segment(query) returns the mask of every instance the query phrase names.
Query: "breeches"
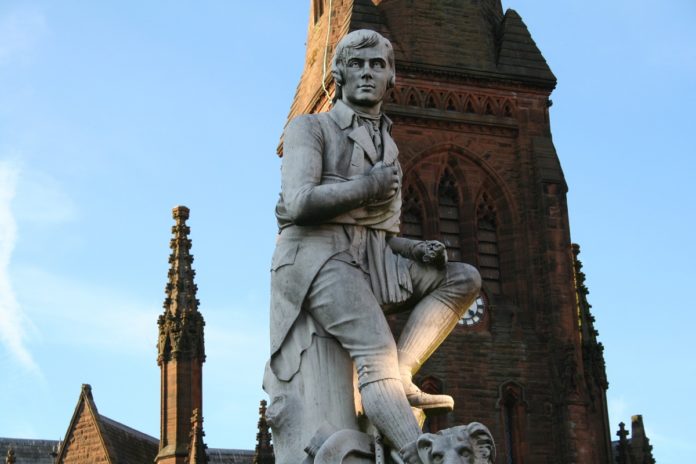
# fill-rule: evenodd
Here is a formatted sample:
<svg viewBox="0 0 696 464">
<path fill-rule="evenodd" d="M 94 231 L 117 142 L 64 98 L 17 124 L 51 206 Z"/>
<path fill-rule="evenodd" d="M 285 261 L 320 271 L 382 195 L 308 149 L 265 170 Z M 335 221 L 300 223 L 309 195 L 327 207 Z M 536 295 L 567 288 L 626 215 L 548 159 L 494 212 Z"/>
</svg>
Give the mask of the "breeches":
<svg viewBox="0 0 696 464">
<path fill-rule="evenodd" d="M 356 366 L 360 388 L 369 383 L 389 378 L 400 379 L 395 340 L 389 327 L 383 311 L 372 292 L 369 276 L 358 267 L 338 259 L 329 259 L 317 274 L 305 299 L 303 307 L 325 331 L 334 337 L 350 355 Z M 476 269 L 464 263 L 448 263 L 445 270 L 412 262 L 409 268 L 414 293 L 404 304 L 389 311 L 398 311 L 414 307 L 423 297 L 430 296 L 438 300 L 460 316 L 467 310 L 463 302 L 469 300 L 472 292 L 479 290 L 480 279 Z"/>
</svg>

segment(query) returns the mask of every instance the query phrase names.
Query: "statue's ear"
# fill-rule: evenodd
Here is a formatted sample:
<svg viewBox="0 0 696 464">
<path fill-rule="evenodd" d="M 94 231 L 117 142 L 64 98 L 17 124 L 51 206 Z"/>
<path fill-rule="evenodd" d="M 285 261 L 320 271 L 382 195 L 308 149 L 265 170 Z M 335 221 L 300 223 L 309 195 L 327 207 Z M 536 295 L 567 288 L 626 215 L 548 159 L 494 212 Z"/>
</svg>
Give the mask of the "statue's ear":
<svg viewBox="0 0 696 464">
<path fill-rule="evenodd" d="M 472 423 L 468 425 L 470 440 L 473 446 L 476 462 L 479 463 L 491 464 L 495 462 L 496 455 L 496 451 L 493 437 L 489 430 L 483 425 L 479 423 Z"/>
<path fill-rule="evenodd" d="M 336 85 L 338 86 L 342 86 L 343 84 L 343 76 L 341 70 L 338 69 L 334 66 L 331 71 L 333 77 Z"/>
<path fill-rule="evenodd" d="M 430 464 L 432 461 L 432 451 L 433 441 L 436 437 L 432 434 L 428 433 L 421 435 L 417 441 L 417 446 L 418 454 L 423 464 Z"/>
</svg>

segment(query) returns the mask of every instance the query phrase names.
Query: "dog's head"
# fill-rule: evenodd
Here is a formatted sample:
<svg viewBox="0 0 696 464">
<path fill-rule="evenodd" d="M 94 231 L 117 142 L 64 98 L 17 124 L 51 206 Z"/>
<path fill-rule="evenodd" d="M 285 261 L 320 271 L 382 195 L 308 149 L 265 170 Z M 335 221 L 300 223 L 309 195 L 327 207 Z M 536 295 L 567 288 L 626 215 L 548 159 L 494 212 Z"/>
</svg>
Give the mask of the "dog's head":
<svg viewBox="0 0 696 464">
<path fill-rule="evenodd" d="M 417 441 L 417 446 L 419 457 L 424 464 L 492 464 L 495 460 L 495 447 L 493 438 L 489 430 L 480 423 L 472 423 L 467 425 L 454 427 L 432 434 L 428 433 L 421 435 Z"/>
</svg>

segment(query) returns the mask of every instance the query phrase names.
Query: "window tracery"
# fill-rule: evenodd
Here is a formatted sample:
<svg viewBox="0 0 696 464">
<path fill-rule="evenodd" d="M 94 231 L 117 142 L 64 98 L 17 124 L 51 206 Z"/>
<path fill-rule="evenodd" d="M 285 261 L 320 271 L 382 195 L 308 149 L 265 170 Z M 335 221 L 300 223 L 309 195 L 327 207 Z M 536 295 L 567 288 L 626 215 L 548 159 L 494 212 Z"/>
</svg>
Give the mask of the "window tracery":
<svg viewBox="0 0 696 464">
<path fill-rule="evenodd" d="M 412 239 L 422 240 L 424 236 L 423 225 L 423 207 L 420 197 L 414 188 L 410 187 L 406 189 L 403 199 L 402 208 L 402 223 L 401 228 L 402 236 Z"/>
<path fill-rule="evenodd" d="M 448 258 L 451 261 L 462 261 L 460 224 L 459 201 L 459 192 L 456 180 L 450 170 L 446 169 L 441 178 L 438 188 L 438 213 L 440 238 L 447 248 Z"/>
</svg>

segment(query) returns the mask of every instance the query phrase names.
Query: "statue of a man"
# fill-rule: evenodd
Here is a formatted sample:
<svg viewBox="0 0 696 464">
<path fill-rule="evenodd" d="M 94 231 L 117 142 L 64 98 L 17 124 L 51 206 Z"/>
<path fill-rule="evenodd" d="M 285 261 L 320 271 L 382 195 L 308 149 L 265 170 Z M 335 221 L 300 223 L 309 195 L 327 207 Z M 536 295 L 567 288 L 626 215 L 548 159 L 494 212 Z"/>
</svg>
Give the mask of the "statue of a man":
<svg viewBox="0 0 696 464">
<path fill-rule="evenodd" d="M 476 268 L 463 263 L 447 263 L 445 245 L 432 241 L 414 241 L 399 237 L 402 171 L 397 158 L 398 150 L 390 134 L 391 122 L 382 112 L 383 96 L 395 83 L 394 54 L 390 42 L 375 31 L 359 30 L 346 35 L 337 46 L 332 68 L 337 90 L 333 108 L 327 113 L 298 116 L 285 128 L 281 196 L 276 210 L 280 231 L 272 266 L 271 343 L 270 370 L 279 381 L 290 381 L 300 368 L 301 355 L 316 334 L 333 337 L 349 355 L 357 372 L 357 382 L 365 414 L 396 451 L 402 449 L 405 462 L 420 462 L 412 447 L 422 432 L 410 408 L 453 408 L 453 399 L 446 395 L 427 395 L 412 383 L 412 376 L 444 340 L 479 293 L 481 280 Z M 385 312 L 411 311 L 397 344 L 385 319 Z M 303 404 L 301 408 L 313 408 L 312 404 Z"/>
</svg>

